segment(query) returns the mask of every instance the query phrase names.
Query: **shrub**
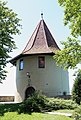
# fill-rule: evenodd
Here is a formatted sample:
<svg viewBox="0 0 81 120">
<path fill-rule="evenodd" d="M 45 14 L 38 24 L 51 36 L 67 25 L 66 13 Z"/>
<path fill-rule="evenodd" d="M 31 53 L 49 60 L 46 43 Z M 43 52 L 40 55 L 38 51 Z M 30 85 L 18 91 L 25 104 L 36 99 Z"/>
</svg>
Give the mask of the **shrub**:
<svg viewBox="0 0 81 120">
<path fill-rule="evenodd" d="M 49 103 L 50 103 L 53 110 L 66 109 L 73 109 L 77 108 L 78 105 L 73 101 L 71 100 L 57 99 L 59 98 L 54 99 L 56 98 L 51 98 L 49 99 Z"/>
<path fill-rule="evenodd" d="M 25 100 L 25 101 L 20 104 L 20 109 L 19 107 L 18 113 L 20 113 L 25 112 L 23 113 L 30 112 L 45 112 L 54 110 L 65 109 L 74 109 L 78 106 L 77 105 L 74 101 L 70 100 L 58 99 L 52 98 L 48 98 L 40 93 L 41 92 L 34 92 L 36 93 L 32 94 L 32 96 L 31 96 Z"/>
<path fill-rule="evenodd" d="M 81 105 L 79 106 L 75 109 L 75 110 L 73 114 L 73 116 L 75 119 L 76 120 L 81 120 Z"/>
<path fill-rule="evenodd" d="M 72 98 L 76 103 L 80 104 L 81 100 L 81 70 L 79 70 L 75 79 L 72 91 Z"/>
<path fill-rule="evenodd" d="M 21 111 L 25 112 L 42 112 L 42 111 L 47 109 L 47 106 L 50 106 L 46 104 L 48 104 L 48 100 L 47 100 L 46 96 L 43 95 L 39 92 L 34 92 L 34 93 L 23 102 L 22 102 L 20 106 L 21 109 L 22 110 L 18 112 L 23 112 Z"/>
<path fill-rule="evenodd" d="M 73 109 L 77 108 L 78 104 L 77 104 L 73 101 L 72 100 L 68 100 L 53 98 L 48 98 L 40 93 L 41 92 L 36 92 L 33 94 L 28 98 L 21 103 L 13 104 L 3 104 L 5 105 L 0 104 L 0 115 L 2 115 L 6 112 L 13 112 L 15 111 L 19 113 L 20 115 L 20 113 L 24 113 L 39 112 L 46 112 L 54 110 L 65 109 Z"/>
</svg>

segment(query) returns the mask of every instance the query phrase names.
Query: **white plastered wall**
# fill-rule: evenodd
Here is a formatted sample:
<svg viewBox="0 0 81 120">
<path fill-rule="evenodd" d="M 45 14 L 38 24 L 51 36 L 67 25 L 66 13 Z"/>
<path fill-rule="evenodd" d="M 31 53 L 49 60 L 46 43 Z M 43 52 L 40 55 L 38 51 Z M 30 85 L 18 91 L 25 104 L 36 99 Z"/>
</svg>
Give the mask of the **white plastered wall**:
<svg viewBox="0 0 81 120">
<path fill-rule="evenodd" d="M 31 55 L 33 56 L 29 56 L 21 58 L 22 60 L 23 58 L 24 64 L 24 69 L 20 71 L 19 70 L 19 60 L 17 61 L 16 72 L 16 88 L 17 88 L 15 96 L 15 100 L 16 102 L 20 102 L 24 100 L 25 96 L 25 90 L 27 89 L 28 85 L 28 79 L 26 73 L 29 72 L 30 72 L 31 78 L 31 86 L 33 86 L 36 90 L 40 90 L 41 91 L 46 95 L 49 97 L 55 97 L 53 96 L 63 95 L 63 92 L 67 92 L 65 93 L 69 94 L 69 84 L 68 71 L 63 70 L 63 68 L 57 67 L 52 56 L 48 55 L 43 55 L 41 56 L 45 56 L 45 68 L 38 68 L 38 55 Z"/>
</svg>

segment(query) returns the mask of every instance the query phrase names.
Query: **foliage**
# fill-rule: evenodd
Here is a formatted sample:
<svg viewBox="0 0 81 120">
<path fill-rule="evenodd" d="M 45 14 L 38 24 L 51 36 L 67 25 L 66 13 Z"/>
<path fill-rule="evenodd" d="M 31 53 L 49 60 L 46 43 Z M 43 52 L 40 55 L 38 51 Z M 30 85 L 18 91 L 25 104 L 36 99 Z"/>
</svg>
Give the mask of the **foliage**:
<svg viewBox="0 0 81 120">
<path fill-rule="evenodd" d="M 81 105 L 79 106 L 75 109 L 75 110 L 73 114 L 73 116 L 75 119 L 76 120 L 81 120 Z"/>
<path fill-rule="evenodd" d="M 74 109 L 78 106 L 74 101 L 70 100 L 58 99 L 52 98 L 48 98 L 40 93 L 38 92 L 35 93 L 26 100 L 25 101 L 21 103 L 20 108 L 19 114 L 20 112 L 21 114 L 23 110 L 24 113 L 29 112 L 45 112 L 54 110 L 67 109 Z"/>
<path fill-rule="evenodd" d="M 13 51 L 12 50 L 16 48 L 15 42 L 13 40 L 13 35 L 19 34 L 20 33 L 19 30 L 20 25 L 19 23 L 20 19 L 17 18 L 17 14 L 15 13 L 10 9 L 6 6 L 7 3 L 0 0 L 0 81 L 4 79 L 5 79 L 6 75 L 6 71 L 3 69 L 5 68 L 8 61 L 8 58 L 10 58 L 9 53 Z"/>
<path fill-rule="evenodd" d="M 31 96 L 22 102 L 20 103 L 14 104 L 16 103 L 12 104 L 0 104 L 0 115 L 4 115 L 4 113 L 9 112 L 18 112 L 18 114 L 24 113 L 28 113 L 31 114 L 33 112 L 46 112 L 56 110 L 62 110 L 66 109 L 73 110 L 76 108 L 77 108 L 78 104 L 77 105 L 74 101 L 70 100 L 67 100 L 55 98 L 48 98 L 40 93 L 38 92 L 35 93 Z"/>
<path fill-rule="evenodd" d="M 77 64 L 81 62 L 81 45 L 79 40 L 77 39 L 80 38 L 81 34 L 81 0 L 58 0 L 60 6 L 63 7 L 64 13 L 64 23 L 65 27 L 67 25 L 69 26 L 71 38 L 69 37 L 67 41 L 62 43 L 64 45 L 64 49 L 60 51 L 58 51 L 54 57 L 54 58 L 59 65 L 64 66 L 64 68 L 75 68 Z"/>
<path fill-rule="evenodd" d="M 74 82 L 72 93 L 72 98 L 76 103 L 80 104 L 81 100 L 81 70 L 78 70 L 78 72 Z"/>
<path fill-rule="evenodd" d="M 68 113 L 73 114 L 74 113 L 74 109 L 59 109 L 61 110 L 56 110 L 56 112 L 64 113 Z"/>
<path fill-rule="evenodd" d="M 65 25 L 69 25 L 69 27 L 71 31 L 72 36 L 76 37 L 81 36 L 81 0 L 58 0 L 58 1 L 61 7 L 62 6 L 64 10 L 64 23 Z"/>
<path fill-rule="evenodd" d="M 42 95 L 40 92 L 36 92 L 34 93 L 23 102 L 22 102 L 20 106 L 21 106 L 21 111 L 18 112 L 22 112 L 23 110 L 24 113 L 29 112 L 41 112 L 46 110 L 48 105 L 48 101 L 46 97 L 47 96 Z M 48 111 L 48 110 L 47 109 L 47 111 Z"/>
<path fill-rule="evenodd" d="M 77 108 L 78 105 L 73 101 L 71 100 L 57 99 L 59 98 L 54 99 L 56 98 L 49 98 L 49 103 L 53 111 L 54 110 L 58 110 L 67 109 L 71 109 L 69 110 Z"/>
<path fill-rule="evenodd" d="M 68 40 L 66 42 L 62 42 L 62 46 L 63 44 L 64 46 L 63 50 L 57 52 L 55 56 L 54 54 L 54 59 L 55 59 L 57 64 L 61 66 L 62 67 L 63 65 L 65 69 L 71 68 L 75 68 L 78 63 L 80 63 L 81 59 L 81 48 L 80 41 L 75 39 L 72 39 L 68 37 Z"/>
<path fill-rule="evenodd" d="M 18 103 L 16 104 L 0 104 L 0 116 L 4 115 L 4 113 L 9 112 L 16 112 L 21 108 L 19 106 L 21 105 Z"/>
</svg>

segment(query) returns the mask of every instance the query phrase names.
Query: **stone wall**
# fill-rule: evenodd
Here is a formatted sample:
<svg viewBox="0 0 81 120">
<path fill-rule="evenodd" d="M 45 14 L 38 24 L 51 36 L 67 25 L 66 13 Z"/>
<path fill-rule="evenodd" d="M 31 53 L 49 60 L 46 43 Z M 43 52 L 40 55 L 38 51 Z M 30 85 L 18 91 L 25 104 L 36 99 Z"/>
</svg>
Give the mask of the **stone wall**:
<svg viewBox="0 0 81 120">
<path fill-rule="evenodd" d="M 14 96 L 0 96 L 0 102 L 14 102 Z"/>
</svg>

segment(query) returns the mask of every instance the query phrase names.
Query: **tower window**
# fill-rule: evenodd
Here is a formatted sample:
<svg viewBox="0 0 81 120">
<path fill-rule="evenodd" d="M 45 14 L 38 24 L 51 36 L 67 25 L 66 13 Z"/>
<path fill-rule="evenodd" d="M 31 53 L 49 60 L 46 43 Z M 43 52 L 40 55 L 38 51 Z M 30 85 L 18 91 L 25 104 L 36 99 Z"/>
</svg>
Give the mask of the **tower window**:
<svg viewBox="0 0 81 120">
<path fill-rule="evenodd" d="M 45 68 L 45 57 L 43 56 L 39 56 L 38 59 L 38 67 L 41 68 Z"/>
<path fill-rule="evenodd" d="M 24 66 L 24 63 L 22 58 L 19 62 L 19 70 L 23 70 Z"/>
</svg>

